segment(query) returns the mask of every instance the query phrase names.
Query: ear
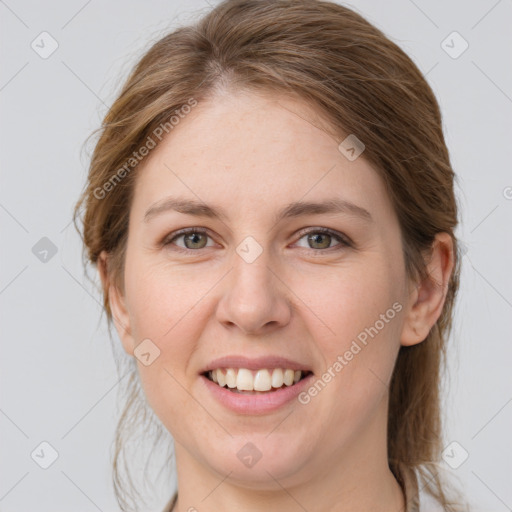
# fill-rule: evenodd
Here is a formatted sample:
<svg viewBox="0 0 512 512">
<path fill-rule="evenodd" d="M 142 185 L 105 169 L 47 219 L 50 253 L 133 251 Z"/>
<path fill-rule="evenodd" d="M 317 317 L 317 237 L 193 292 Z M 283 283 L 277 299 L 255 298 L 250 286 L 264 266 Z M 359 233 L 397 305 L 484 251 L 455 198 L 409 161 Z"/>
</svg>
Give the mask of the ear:
<svg viewBox="0 0 512 512">
<path fill-rule="evenodd" d="M 106 251 L 102 251 L 98 260 L 98 266 L 104 294 L 108 292 L 109 304 L 115 326 L 122 343 L 125 351 L 130 355 L 134 356 L 134 349 L 135 345 L 130 324 L 130 318 L 127 310 L 123 293 L 113 281 L 108 269 L 108 260 L 109 256 Z"/>
<path fill-rule="evenodd" d="M 441 314 L 445 302 L 447 289 L 454 265 L 453 241 L 448 233 L 443 232 L 436 235 L 432 248 L 431 256 L 427 266 L 427 278 L 421 282 L 413 285 L 409 300 L 409 306 L 405 318 L 401 336 L 401 345 L 406 346 L 414 345 L 424 341 Z"/>
</svg>

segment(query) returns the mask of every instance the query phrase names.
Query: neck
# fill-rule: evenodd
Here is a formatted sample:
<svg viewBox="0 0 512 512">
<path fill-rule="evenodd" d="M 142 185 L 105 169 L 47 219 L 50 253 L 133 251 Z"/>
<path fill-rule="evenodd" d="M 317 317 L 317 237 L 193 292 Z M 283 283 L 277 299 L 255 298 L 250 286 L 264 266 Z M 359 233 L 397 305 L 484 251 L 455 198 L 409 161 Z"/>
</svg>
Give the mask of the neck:
<svg viewBox="0 0 512 512">
<path fill-rule="evenodd" d="M 388 467 L 386 429 L 382 427 L 382 421 L 387 420 L 387 411 L 384 407 L 364 433 L 359 432 L 340 449 L 336 452 L 319 444 L 315 455 L 293 473 L 287 471 L 287 475 L 275 477 L 276 471 L 271 465 L 274 460 L 262 458 L 251 470 L 250 478 L 235 465 L 222 472 L 221 468 L 216 469 L 201 461 L 175 440 L 175 450 L 179 495 L 172 512 L 198 511 L 203 512 L 234 511 L 259 512 L 263 510 L 278 510 L 282 512 L 295 512 L 300 508 L 317 512 L 386 512 L 390 510 L 405 510 L 405 502 L 402 488 Z M 244 445 L 247 436 L 242 436 L 238 444 Z M 284 435 L 282 443 L 287 443 Z"/>
<path fill-rule="evenodd" d="M 343 512 L 348 510 L 355 511 L 367 511 L 370 506 L 372 510 L 385 512 L 391 510 L 403 511 L 406 512 L 406 506 L 403 491 L 397 481 L 390 474 L 389 485 L 389 490 L 387 485 L 378 486 L 385 488 L 381 496 L 390 496 L 383 501 L 379 496 L 378 501 L 376 501 L 370 497 L 367 501 L 373 505 L 367 505 L 362 502 L 356 508 L 352 508 L 343 503 L 342 495 L 337 502 L 330 505 L 324 503 L 324 507 L 320 509 L 314 509 L 320 512 Z M 279 497 L 274 496 L 271 501 L 265 499 L 261 499 L 261 494 L 252 498 L 246 496 L 239 502 L 244 504 L 245 510 L 253 511 L 259 511 L 270 507 L 283 506 Z M 199 509 L 185 504 L 193 502 L 178 495 L 174 501 L 172 506 L 169 512 L 197 512 Z M 216 510 L 218 506 L 222 506 L 224 510 L 239 510 L 239 505 L 226 498 L 218 501 L 224 505 L 215 505 L 213 499 L 209 507 L 203 506 L 200 508 L 206 512 Z M 292 501 L 299 504 L 304 510 L 312 510 L 305 506 L 288 490 L 288 504 Z M 297 505 L 289 507 L 289 504 L 287 509 L 297 511 Z M 373 488 L 377 491 L 377 485 Z M 232 508 L 229 508 L 228 503 L 229 502 Z M 271 505 L 267 505 L 270 501 Z"/>
</svg>

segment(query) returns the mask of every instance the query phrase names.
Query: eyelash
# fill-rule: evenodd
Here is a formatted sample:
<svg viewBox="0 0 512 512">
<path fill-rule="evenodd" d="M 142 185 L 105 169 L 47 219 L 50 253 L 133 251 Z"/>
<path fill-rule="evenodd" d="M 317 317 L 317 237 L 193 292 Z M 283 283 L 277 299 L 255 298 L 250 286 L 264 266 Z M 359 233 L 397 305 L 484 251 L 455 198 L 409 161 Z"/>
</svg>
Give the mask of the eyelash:
<svg viewBox="0 0 512 512">
<path fill-rule="evenodd" d="M 298 240 L 309 234 L 326 234 L 336 239 L 340 243 L 336 246 L 330 247 L 323 249 L 305 249 L 315 253 L 331 251 L 332 250 L 340 250 L 347 247 L 352 247 L 352 243 L 348 237 L 331 229 L 319 227 L 317 228 L 301 230 L 298 234 L 300 235 Z M 200 233 L 212 238 L 207 229 L 196 227 L 186 228 L 172 233 L 162 241 L 162 245 L 165 246 L 171 245 L 173 241 L 181 237 L 189 234 Z M 201 249 L 205 249 L 207 248 L 196 249 L 192 249 L 176 246 L 176 251 L 187 253 L 198 253 Z"/>
</svg>

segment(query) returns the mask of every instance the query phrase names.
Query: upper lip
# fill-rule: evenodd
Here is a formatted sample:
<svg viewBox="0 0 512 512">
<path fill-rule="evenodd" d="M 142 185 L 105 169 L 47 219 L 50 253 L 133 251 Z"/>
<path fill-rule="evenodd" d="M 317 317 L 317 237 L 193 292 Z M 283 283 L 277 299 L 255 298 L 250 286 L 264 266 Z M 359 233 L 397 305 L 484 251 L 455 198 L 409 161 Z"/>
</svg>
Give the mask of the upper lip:
<svg viewBox="0 0 512 512">
<path fill-rule="evenodd" d="M 304 372 L 308 372 L 312 370 L 306 365 L 290 359 L 278 356 L 263 356 L 255 358 L 250 358 L 240 355 L 232 355 L 215 359 L 200 371 L 200 373 L 205 373 L 211 370 L 222 368 L 245 368 L 250 370 L 269 369 L 275 369 L 279 368 L 284 369 L 301 370 Z"/>
</svg>

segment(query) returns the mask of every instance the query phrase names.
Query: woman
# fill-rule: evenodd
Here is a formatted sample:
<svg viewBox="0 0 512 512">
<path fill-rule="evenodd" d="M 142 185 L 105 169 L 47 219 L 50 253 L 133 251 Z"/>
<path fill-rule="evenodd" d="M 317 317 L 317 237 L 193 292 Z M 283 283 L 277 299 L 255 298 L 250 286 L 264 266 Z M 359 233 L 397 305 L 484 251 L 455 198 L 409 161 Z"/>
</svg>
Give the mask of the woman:
<svg viewBox="0 0 512 512">
<path fill-rule="evenodd" d="M 132 361 L 128 402 L 119 425 L 114 463 L 116 491 L 122 510 L 129 510 L 117 471 L 125 433 L 147 403 L 174 440 L 178 491 L 164 510 L 404 511 L 458 510 L 462 504 L 450 496 L 438 465 L 442 449 L 439 382 L 459 276 L 459 257 L 456 237 L 457 207 L 453 189 L 454 175 L 444 141 L 438 104 L 428 84 L 408 56 L 361 16 L 335 3 L 309 0 L 225 0 L 194 26 L 182 28 L 157 41 L 136 66 L 105 119 L 92 158 L 87 186 L 75 210 L 84 207 L 83 236 L 89 260 L 99 268 L 108 320 L 113 320 L 123 346 Z M 139 379 L 145 398 L 137 397 Z"/>
</svg>

